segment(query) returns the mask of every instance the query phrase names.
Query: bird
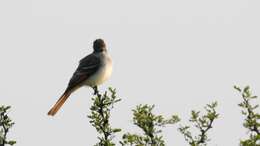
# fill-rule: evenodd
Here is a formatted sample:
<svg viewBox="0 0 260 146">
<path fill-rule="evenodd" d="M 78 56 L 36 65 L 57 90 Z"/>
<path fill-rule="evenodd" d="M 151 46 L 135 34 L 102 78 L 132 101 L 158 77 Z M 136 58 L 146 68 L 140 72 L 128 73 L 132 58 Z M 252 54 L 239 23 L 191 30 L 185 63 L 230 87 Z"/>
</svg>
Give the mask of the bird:
<svg viewBox="0 0 260 146">
<path fill-rule="evenodd" d="M 94 89 L 94 94 L 97 94 L 98 90 L 98 85 L 100 85 L 106 81 L 111 76 L 112 72 L 112 60 L 107 50 L 106 45 L 103 39 L 96 39 L 93 43 L 93 52 L 85 57 L 79 61 L 79 64 L 76 70 L 73 74 L 68 84 L 66 89 L 62 95 L 50 110 L 49 109 L 48 115 L 50 116 L 54 116 L 59 110 L 72 93 L 76 91 L 78 89 L 84 86 L 86 86 L 90 87 Z"/>
</svg>

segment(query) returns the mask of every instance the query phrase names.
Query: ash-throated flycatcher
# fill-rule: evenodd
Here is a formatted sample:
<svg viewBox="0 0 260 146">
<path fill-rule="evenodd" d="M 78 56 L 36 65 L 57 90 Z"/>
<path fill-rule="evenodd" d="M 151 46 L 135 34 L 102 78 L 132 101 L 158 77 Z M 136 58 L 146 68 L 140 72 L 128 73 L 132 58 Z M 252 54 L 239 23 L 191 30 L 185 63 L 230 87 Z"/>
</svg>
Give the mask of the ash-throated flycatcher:
<svg viewBox="0 0 260 146">
<path fill-rule="evenodd" d="M 76 70 L 71 78 L 67 87 L 65 91 L 56 103 L 51 109 L 48 113 L 48 115 L 54 116 L 58 111 L 71 94 L 79 88 L 83 86 L 88 86 L 92 87 L 95 91 L 96 94 L 97 90 L 97 86 L 101 84 L 109 78 L 112 72 L 112 61 L 109 55 L 108 54 L 105 43 L 102 39 L 98 39 L 94 41 L 93 46 L 94 51 L 92 53 L 80 60 L 78 68 Z"/>
</svg>

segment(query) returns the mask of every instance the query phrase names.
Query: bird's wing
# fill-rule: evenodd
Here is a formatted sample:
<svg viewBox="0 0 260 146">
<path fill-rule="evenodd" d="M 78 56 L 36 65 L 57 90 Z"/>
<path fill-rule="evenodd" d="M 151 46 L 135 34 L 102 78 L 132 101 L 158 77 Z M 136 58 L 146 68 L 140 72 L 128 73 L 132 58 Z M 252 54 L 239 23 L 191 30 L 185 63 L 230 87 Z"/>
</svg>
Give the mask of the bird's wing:
<svg viewBox="0 0 260 146">
<path fill-rule="evenodd" d="M 67 88 L 66 91 L 68 91 L 76 87 L 82 83 L 92 75 L 99 69 L 101 61 L 100 60 L 95 54 L 90 54 L 81 60 L 78 67 L 71 78 Z"/>
</svg>

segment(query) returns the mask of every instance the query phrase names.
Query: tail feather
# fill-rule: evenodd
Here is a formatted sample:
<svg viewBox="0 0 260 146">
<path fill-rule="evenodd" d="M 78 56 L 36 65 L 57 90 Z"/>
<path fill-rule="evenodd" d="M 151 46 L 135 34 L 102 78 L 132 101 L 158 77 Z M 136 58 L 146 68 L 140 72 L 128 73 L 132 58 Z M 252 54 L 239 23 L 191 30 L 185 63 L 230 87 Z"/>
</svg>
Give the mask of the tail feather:
<svg viewBox="0 0 260 146">
<path fill-rule="evenodd" d="M 65 92 L 59 99 L 55 104 L 50 110 L 48 113 L 48 115 L 53 116 L 55 115 L 65 102 L 67 100 L 71 93 L 69 92 L 70 93 Z"/>
</svg>

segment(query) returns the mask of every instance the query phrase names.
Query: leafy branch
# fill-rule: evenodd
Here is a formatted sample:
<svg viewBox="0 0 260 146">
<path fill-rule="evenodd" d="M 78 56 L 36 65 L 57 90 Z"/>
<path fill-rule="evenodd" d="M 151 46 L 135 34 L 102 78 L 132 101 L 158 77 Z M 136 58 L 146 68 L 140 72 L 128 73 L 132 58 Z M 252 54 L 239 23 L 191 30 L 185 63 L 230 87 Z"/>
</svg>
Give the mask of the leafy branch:
<svg viewBox="0 0 260 146">
<path fill-rule="evenodd" d="M 154 105 L 151 106 L 147 105 L 138 105 L 133 111 L 133 123 L 140 128 L 141 128 L 144 133 L 143 135 L 139 135 L 135 134 L 127 133 L 123 135 L 123 141 L 120 142 L 122 146 L 129 146 L 127 145 L 133 146 L 131 145 L 140 146 L 163 146 L 165 145 L 161 135 L 158 135 L 163 131 L 159 128 L 169 124 L 174 124 L 180 121 L 179 117 L 175 115 L 168 119 L 166 119 L 161 115 L 156 115 L 152 113 L 153 108 L 154 110 Z"/>
<path fill-rule="evenodd" d="M 245 140 L 241 140 L 240 143 L 241 146 L 253 146 L 260 145 L 260 114 L 255 111 L 260 108 L 258 104 L 253 105 L 251 102 L 252 100 L 257 99 L 257 96 L 253 95 L 252 94 L 249 86 L 246 86 L 243 90 L 239 87 L 238 86 L 234 86 L 234 88 L 241 94 L 243 101 L 237 105 L 242 108 L 242 113 L 245 117 L 245 122 L 244 120 L 243 126 L 249 130 L 249 138 Z"/>
<path fill-rule="evenodd" d="M 7 138 L 7 134 L 12 126 L 14 125 L 14 123 L 10 118 L 8 115 L 8 110 L 12 107 L 8 106 L 1 106 L 0 109 L 0 146 L 5 146 L 5 144 L 13 145 L 17 142 L 16 141 L 10 140 L 8 142 Z"/>
<path fill-rule="evenodd" d="M 207 133 L 212 127 L 213 123 L 219 116 L 215 109 L 217 106 L 217 102 L 212 102 L 214 103 L 208 104 L 203 108 L 205 109 L 207 113 L 204 115 L 200 115 L 200 111 L 194 111 L 194 109 L 191 113 L 191 118 L 189 121 L 193 123 L 195 127 L 199 130 L 200 134 L 199 135 L 194 137 L 191 133 L 189 129 L 190 129 L 190 126 L 180 126 L 179 131 L 183 134 L 186 141 L 192 146 L 206 146 L 209 139 L 207 135 Z"/>
<path fill-rule="evenodd" d="M 99 92 L 96 87 L 94 95 L 95 93 L 96 97 L 92 98 L 93 104 L 90 109 L 92 114 L 87 117 L 90 118 L 90 122 L 92 125 L 92 126 L 96 128 L 97 132 L 103 135 L 97 138 L 101 141 L 94 146 L 115 146 L 115 145 L 112 141 L 114 134 L 121 131 L 121 129 L 116 128 L 112 128 L 110 124 L 110 119 L 111 111 L 113 107 L 113 105 L 121 100 L 121 99 L 116 96 L 116 90 L 111 88 L 108 89 L 110 93 L 110 95 L 109 96 L 107 90 L 102 96 Z"/>
</svg>

